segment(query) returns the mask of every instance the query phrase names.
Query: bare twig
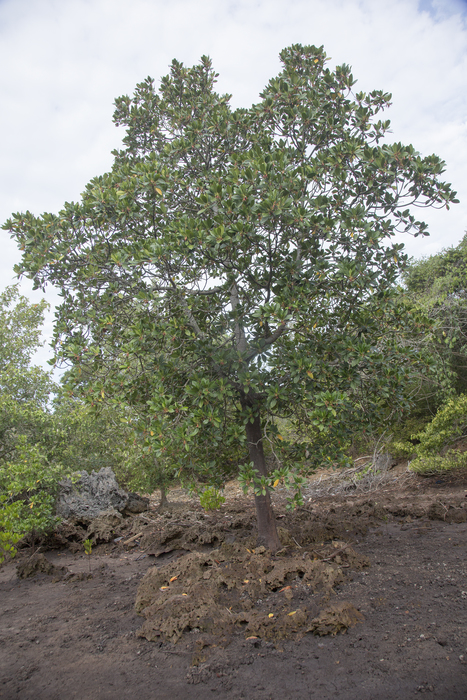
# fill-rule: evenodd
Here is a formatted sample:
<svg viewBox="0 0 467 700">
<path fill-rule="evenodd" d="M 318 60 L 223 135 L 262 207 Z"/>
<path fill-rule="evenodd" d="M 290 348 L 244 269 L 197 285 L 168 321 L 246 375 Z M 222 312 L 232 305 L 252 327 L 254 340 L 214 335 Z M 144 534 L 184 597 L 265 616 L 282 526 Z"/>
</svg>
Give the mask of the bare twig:
<svg viewBox="0 0 467 700">
<path fill-rule="evenodd" d="M 124 541 L 124 542 L 121 544 L 126 545 L 134 541 L 143 535 L 143 532 L 141 532 L 137 534 Z"/>
</svg>

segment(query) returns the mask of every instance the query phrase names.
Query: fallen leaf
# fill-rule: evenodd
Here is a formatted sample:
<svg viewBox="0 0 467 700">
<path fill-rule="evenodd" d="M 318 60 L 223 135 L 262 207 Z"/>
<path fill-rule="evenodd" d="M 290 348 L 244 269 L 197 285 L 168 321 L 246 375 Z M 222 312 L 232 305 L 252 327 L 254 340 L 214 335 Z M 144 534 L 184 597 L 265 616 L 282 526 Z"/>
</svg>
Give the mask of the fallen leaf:
<svg viewBox="0 0 467 700">
<path fill-rule="evenodd" d="M 166 590 L 170 587 L 166 586 L 164 586 L 160 587 L 161 592 L 163 590 Z"/>
<path fill-rule="evenodd" d="M 282 591 L 290 590 L 292 588 L 289 584 L 289 586 L 287 586 L 279 590 L 279 592 L 284 592 Z"/>
<path fill-rule="evenodd" d="M 274 615 L 275 614 L 271 613 L 267 616 L 270 618 L 274 617 Z"/>
<path fill-rule="evenodd" d="M 291 612 L 287 615 L 289 616 L 292 616 L 296 614 L 297 613 L 297 609 L 296 611 Z"/>
<path fill-rule="evenodd" d="M 170 578 L 169 583 L 171 583 L 176 580 L 177 580 L 178 576 L 172 576 L 174 577 Z"/>
</svg>

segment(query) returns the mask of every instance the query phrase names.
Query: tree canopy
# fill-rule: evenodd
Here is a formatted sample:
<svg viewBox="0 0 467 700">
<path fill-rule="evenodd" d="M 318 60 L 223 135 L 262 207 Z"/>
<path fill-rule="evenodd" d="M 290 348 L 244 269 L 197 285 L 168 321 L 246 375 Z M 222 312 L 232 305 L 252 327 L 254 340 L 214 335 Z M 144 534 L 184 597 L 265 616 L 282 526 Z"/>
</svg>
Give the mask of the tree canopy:
<svg viewBox="0 0 467 700">
<path fill-rule="evenodd" d="M 445 249 L 434 255 L 410 262 L 403 275 L 406 294 L 411 304 L 425 316 L 428 322 L 420 347 L 431 359 L 431 372 L 420 395 L 419 408 L 433 414 L 442 402 L 458 393 L 467 393 L 467 313 L 466 309 L 467 293 L 467 234 L 456 246 Z"/>
<path fill-rule="evenodd" d="M 406 259 L 401 246 L 390 241 L 396 230 L 419 236 L 428 228 L 411 213 L 411 206 L 448 206 L 457 199 L 450 186 L 439 179 L 445 165 L 435 154 L 424 158 L 412 147 L 385 140 L 390 124 L 377 117 L 390 103 L 390 95 L 378 90 L 365 94 L 354 90 L 355 81 L 347 64 L 329 70 L 323 47 L 294 45 L 281 51 L 282 71 L 269 82 L 252 108 L 231 110 L 228 96 L 215 93 L 216 74 L 207 56 L 191 69 L 174 60 L 158 91 L 150 78 L 137 85 L 134 95 L 117 98 L 114 122 L 127 128 L 123 149 L 114 152 L 113 170 L 89 182 L 79 203 L 66 203 L 59 214 L 17 213 L 5 224 L 24 253 L 17 271 L 32 278 L 37 288 L 53 282 L 64 298 L 58 311 L 55 340 L 58 358 L 70 362 L 77 387 L 84 373 L 94 379 L 86 388 L 92 400 L 144 401 L 147 444 L 160 459 L 170 458 L 182 471 L 187 464 L 211 473 L 222 470 L 230 450 L 235 461 L 247 447 L 249 455 L 240 470 L 243 482 L 254 484 L 260 540 L 274 550 L 280 546 L 268 491 L 282 479 L 300 480 L 289 469 L 321 455 L 310 454 L 309 443 L 289 445 L 280 433 L 278 418 L 293 420 L 299 431 L 308 425 L 323 446 L 343 445 L 351 426 L 370 424 L 404 401 L 402 388 L 408 364 L 400 361 L 406 349 L 394 338 L 406 322 L 392 290 Z M 265 446 L 274 463 L 267 468 Z"/>
</svg>

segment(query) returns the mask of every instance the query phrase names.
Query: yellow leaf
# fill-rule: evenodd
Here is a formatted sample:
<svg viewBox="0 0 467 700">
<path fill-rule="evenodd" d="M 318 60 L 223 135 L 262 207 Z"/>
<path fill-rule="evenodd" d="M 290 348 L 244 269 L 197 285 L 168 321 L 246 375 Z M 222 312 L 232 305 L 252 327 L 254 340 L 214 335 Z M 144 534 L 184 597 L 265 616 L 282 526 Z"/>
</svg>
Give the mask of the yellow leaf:
<svg viewBox="0 0 467 700">
<path fill-rule="evenodd" d="M 188 596 L 188 594 L 184 593 L 182 593 L 182 596 Z"/>
<path fill-rule="evenodd" d="M 280 481 L 280 479 L 276 479 L 273 485 L 274 488 L 276 488 Z"/>
<path fill-rule="evenodd" d="M 315 58 L 314 63 L 318 63 L 319 61 L 320 60 L 316 59 Z"/>
<path fill-rule="evenodd" d="M 250 549 L 249 551 L 248 547 L 246 551 L 250 553 L 252 553 Z"/>
<path fill-rule="evenodd" d="M 162 192 L 160 188 L 155 188 L 155 190 L 158 194 L 162 196 Z"/>
<path fill-rule="evenodd" d="M 34 504 L 32 502 L 29 506 L 31 510 L 32 509 Z"/>
<path fill-rule="evenodd" d="M 166 590 L 170 587 L 167 586 L 164 586 L 160 587 L 160 589 L 161 591 Z"/>
<path fill-rule="evenodd" d="M 270 618 L 274 617 L 274 615 L 275 614 L 271 613 L 267 616 Z"/>
<path fill-rule="evenodd" d="M 169 583 L 171 583 L 176 580 L 177 580 L 178 576 L 172 576 L 174 577 L 170 578 Z"/>
<path fill-rule="evenodd" d="M 307 375 L 311 378 L 313 379 L 314 377 L 313 373 L 311 371 L 307 371 Z"/>
<path fill-rule="evenodd" d="M 279 440 L 283 441 L 284 439 L 279 433 L 277 436 Z"/>
<path fill-rule="evenodd" d="M 250 636 L 245 639 L 249 640 L 258 639 L 258 637 L 256 636 Z"/>
<path fill-rule="evenodd" d="M 297 610 L 295 611 L 291 612 L 287 615 L 289 616 L 292 616 L 296 614 Z"/>
<path fill-rule="evenodd" d="M 101 393 L 102 398 L 106 397 L 105 396 L 104 391 L 102 388 Z"/>
<path fill-rule="evenodd" d="M 247 579 L 242 582 L 246 584 L 249 583 L 249 580 Z"/>
<path fill-rule="evenodd" d="M 151 430 L 150 433 L 151 437 L 152 436 L 154 435 L 154 431 Z"/>
</svg>

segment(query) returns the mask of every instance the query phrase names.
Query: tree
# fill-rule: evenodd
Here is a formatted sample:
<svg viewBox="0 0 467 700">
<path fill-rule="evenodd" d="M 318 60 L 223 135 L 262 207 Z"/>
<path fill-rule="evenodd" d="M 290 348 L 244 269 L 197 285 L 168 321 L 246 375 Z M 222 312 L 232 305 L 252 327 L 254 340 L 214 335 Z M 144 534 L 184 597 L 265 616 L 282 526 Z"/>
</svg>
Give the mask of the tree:
<svg viewBox="0 0 467 700">
<path fill-rule="evenodd" d="M 44 432 L 50 428 L 50 415 L 47 409 L 49 394 L 53 387 L 51 376 L 41 368 L 31 365 L 31 358 L 39 345 L 44 311 L 48 303 L 32 304 L 20 294 L 16 284 L 5 289 L 0 295 L 0 526 L 0 563 L 7 553 L 14 555 L 16 542 L 32 528 L 40 529 L 50 521 L 54 500 L 48 488 L 56 475 L 54 468 L 46 470 L 44 456 L 39 448 Z"/>
<path fill-rule="evenodd" d="M 31 532 L 40 533 L 50 528 L 57 521 L 54 514 L 55 498 L 60 479 L 79 469 L 99 469 L 102 465 L 115 467 L 128 458 L 128 446 L 125 442 L 125 427 L 114 410 L 111 417 L 103 410 L 99 416 L 81 401 L 66 396 L 52 380 L 51 373 L 31 364 L 32 357 L 40 343 L 43 314 L 47 304 L 44 300 L 35 305 L 19 294 L 18 285 L 5 288 L 0 297 L 0 562 L 7 553 L 14 555 L 16 542 Z"/>
<path fill-rule="evenodd" d="M 408 300 L 428 321 L 426 332 L 420 346 L 426 354 L 432 358 L 432 371 L 429 381 L 425 380 L 419 401 L 420 410 L 433 414 L 442 402 L 458 394 L 467 392 L 467 238 L 465 235 L 457 246 L 446 249 L 435 255 L 417 260 L 413 260 L 404 272 L 403 278 Z"/>
<path fill-rule="evenodd" d="M 390 403 L 398 404 L 407 363 L 395 361 L 405 352 L 394 340 L 393 328 L 402 320 L 391 289 L 406 259 L 401 245 L 391 245 L 389 238 L 400 229 L 416 236 L 426 232 L 426 225 L 411 215 L 409 206 L 448 206 L 457 199 L 450 186 L 439 181 L 445 164 L 435 155 L 422 158 L 413 147 L 382 142 L 390 124 L 375 117 L 390 104 L 390 94 L 353 92 L 354 79 L 347 64 L 330 71 L 323 48 L 295 45 L 281 52 L 282 70 L 265 88 L 257 105 L 232 111 L 227 96 L 214 92 L 216 75 L 207 56 L 191 69 L 174 60 L 158 91 L 150 77 L 138 85 L 133 96 L 117 98 L 114 121 L 127 127 L 123 150 L 115 151 L 112 171 L 90 181 L 79 203 L 66 203 L 59 215 L 18 213 L 3 226 L 15 237 L 24 254 L 17 271 L 32 278 L 37 288 L 50 282 L 60 288 L 64 300 L 58 312 L 55 341 L 58 356 L 72 364 L 77 382 L 82 367 L 93 368 L 93 400 L 110 396 L 131 401 L 138 382 L 149 382 L 151 393 L 147 404 L 154 449 L 159 457 L 173 456 L 183 471 L 184 459 L 211 473 L 220 467 L 227 446 L 248 447 L 249 458 L 239 471 L 244 484 L 254 484 L 259 540 L 275 551 L 280 547 L 269 492 L 282 479 L 300 480 L 289 467 L 301 466 L 308 453 L 282 439 L 276 421 L 283 416 L 343 443 L 353 420 L 356 426 L 377 421 Z M 270 471 L 266 463 L 265 446 L 274 462 Z"/>
<path fill-rule="evenodd" d="M 27 434 L 33 442 L 37 442 L 43 429 L 46 418 L 46 407 L 53 384 L 50 373 L 39 367 L 31 365 L 31 358 L 40 344 L 41 328 L 47 303 L 43 300 L 37 304 L 31 304 L 28 299 L 20 295 L 17 284 L 6 288 L 0 295 L 0 462 L 13 456 L 16 449 L 18 435 Z"/>
</svg>

